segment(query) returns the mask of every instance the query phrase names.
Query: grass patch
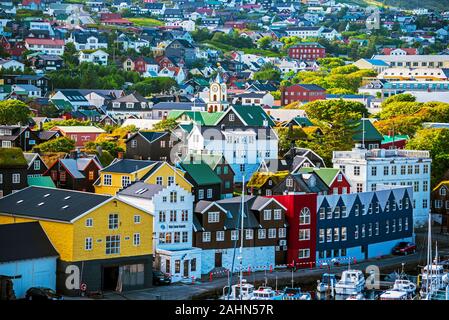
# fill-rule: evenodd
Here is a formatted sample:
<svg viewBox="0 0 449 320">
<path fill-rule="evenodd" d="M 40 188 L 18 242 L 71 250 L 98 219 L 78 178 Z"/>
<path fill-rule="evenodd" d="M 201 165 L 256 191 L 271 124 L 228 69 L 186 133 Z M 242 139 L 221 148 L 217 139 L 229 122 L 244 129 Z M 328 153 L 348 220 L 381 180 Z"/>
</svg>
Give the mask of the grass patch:
<svg viewBox="0 0 449 320">
<path fill-rule="evenodd" d="M 148 26 L 164 26 L 165 24 L 165 23 L 159 20 L 153 18 L 149 18 L 140 17 L 136 18 L 128 18 L 126 19 L 132 22 L 137 26 L 143 27 Z"/>
<path fill-rule="evenodd" d="M 23 154 L 23 151 L 19 148 L 0 148 L 0 167 L 5 168 L 13 168 L 23 166 L 27 166 L 27 162 Z"/>
</svg>

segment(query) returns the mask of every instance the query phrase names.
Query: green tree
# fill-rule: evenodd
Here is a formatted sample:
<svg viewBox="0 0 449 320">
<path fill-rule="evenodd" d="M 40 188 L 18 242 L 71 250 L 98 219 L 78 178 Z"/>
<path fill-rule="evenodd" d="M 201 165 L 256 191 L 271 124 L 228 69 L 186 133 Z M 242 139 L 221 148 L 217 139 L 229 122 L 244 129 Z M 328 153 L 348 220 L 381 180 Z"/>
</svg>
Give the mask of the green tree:
<svg viewBox="0 0 449 320">
<path fill-rule="evenodd" d="M 144 96 L 147 96 L 151 94 L 163 93 L 168 92 L 173 89 L 177 88 L 178 86 L 177 82 L 173 79 L 168 77 L 156 77 L 152 78 L 147 78 L 142 81 L 138 82 L 131 86 L 131 90 L 135 90 Z"/>
<path fill-rule="evenodd" d="M 88 121 L 84 121 L 75 119 L 70 119 L 66 120 L 56 120 L 44 123 L 43 125 L 43 129 L 46 130 L 51 130 L 53 127 L 58 126 L 87 126 L 91 125 L 91 122 L 87 120 Z"/>
<path fill-rule="evenodd" d="M 153 129 L 158 131 L 161 130 L 168 131 L 172 130 L 177 127 L 178 124 L 175 119 L 169 118 L 167 119 L 161 120 L 160 122 L 156 123 L 153 127 Z"/>
<path fill-rule="evenodd" d="M 328 123 L 334 123 L 337 116 L 342 115 L 342 119 L 352 121 L 357 120 L 368 114 L 368 112 L 364 104 L 360 103 L 361 102 L 348 101 L 340 99 L 339 100 L 335 99 L 336 100 L 318 100 L 305 104 L 303 107 L 307 114 L 310 119 L 315 119 L 319 121 L 324 121 Z"/>
<path fill-rule="evenodd" d="M 60 137 L 40 144 L 34 147 L 33 150 L 37 149 L 43 152 L 63 152 L 67 153 L 75 149 L 75 142 L 72 140 L 66 137 Z"/>
<path fill-rule="evenodd" d="M 431 177 L 432 185 L 436 185 L 449 168 L 449 129 L 422 129 L 417 131 L 416 135 L 407 142 L 406 149 L 413 150 L 429 150 L 432 158 L 432 164 Z"/>
<path fill-rule="evenodd" d="M 254 73 L 253 78 L 255 80 L 264 80 L 279 81 L 281 77 L 281 72 L 270 63 L 267 63 L 257 72 Z"/>
<path fill-rule="evenodd" d="M 23 125 L 27 124 L 30 118 L 31 114 L 29 107 L 23 102 L 18 100 L 6 100 L 4 101 L 0 101 L 0 125 L 14 125 L 20 123 Z"/>
<path fill-rule="evenodd" d="M 263 36 L 265 37 L 261 37 L 258 41 L 257 39 L 257 44 L 259 48 L 264 49 L 269 49 L 271 46 L 271 42 L 272 44 L 273 38 L 270 36 Z"/>
</svg>

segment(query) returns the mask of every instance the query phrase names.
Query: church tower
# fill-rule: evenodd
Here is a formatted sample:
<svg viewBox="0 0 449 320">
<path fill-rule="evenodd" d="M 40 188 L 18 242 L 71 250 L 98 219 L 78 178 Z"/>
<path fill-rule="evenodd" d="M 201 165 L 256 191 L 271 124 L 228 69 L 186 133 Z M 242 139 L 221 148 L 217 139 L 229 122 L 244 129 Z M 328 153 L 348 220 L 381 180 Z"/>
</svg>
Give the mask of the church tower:
<svg viewBox="0 0 449 320">
<path fill-rule="evenodd" d="M 209 101 L 207 107 L 208 112 L 212 112 L 223 111 L 228 107 L 227 94 L 227 87 L 222 77 L 222 73 L 223 71 L 219 64 L 218 69 L 217 75 L 214 81 L 210 83 L 209 96 Z"/>
</svg>

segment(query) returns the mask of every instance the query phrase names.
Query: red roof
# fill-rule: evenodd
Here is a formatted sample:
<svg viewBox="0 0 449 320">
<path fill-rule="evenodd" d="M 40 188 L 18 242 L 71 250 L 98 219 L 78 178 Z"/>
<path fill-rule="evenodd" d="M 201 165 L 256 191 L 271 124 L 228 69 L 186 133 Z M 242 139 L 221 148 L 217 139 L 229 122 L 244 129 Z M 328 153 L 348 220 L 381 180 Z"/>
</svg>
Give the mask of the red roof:
<svg viewBox="0 0 449 320">
<path fill-rule="evenodd" d="M 407 55 L 417 55 L 418 53 L 418 52 L 417 48 L 384 48 L 383 50 L 383 54 L 388 55 L 390 55 L 393 50 L 399 49 L 405 51 Z"/>
<path fill-rule="evenodd" d="M 27 43 L 33 45 L 51 45 L 64 46 L 64 40 L 56 39 L 46 39 L 32 38 L 28 38 L 24 41 Z"/>
<path fill-rule="evenodd" d="M 132 22 L 128 20 L 121 18 L 117 19 L 105 19 L 101 20 L 102 23 L 117 24 L 132 24 Z"/>
<path fill-rule="evenodd" d="M 22 2 L 22 6 L 23 5 L 25 6 L 30 4 L 32 3 L 41 4 L 41 0 L 23 0 Z"/>
</svg>

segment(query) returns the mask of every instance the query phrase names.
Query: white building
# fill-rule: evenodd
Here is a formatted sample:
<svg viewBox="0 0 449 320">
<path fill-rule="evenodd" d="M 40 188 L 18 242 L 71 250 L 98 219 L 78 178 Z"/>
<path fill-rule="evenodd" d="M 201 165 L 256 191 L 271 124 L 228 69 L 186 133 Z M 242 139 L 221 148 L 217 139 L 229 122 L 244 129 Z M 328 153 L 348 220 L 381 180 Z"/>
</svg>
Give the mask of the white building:
<svg viewBox="0 0 449 320">
<path fill-rule="evenodd" d="M 93 52 L 85 51 L 80 51 L 79 54 L 79 63 L 87 62 L 102 65 L 107 65 L 108 57 L 110 55 L 102 50 L 97 50 Z"/>
<path fill-rule="evenodd" d="M 25 46 L 27 50 L 33 51 L 40 52 L 51 55 L 59 55 L 59 56 L 64 54 L 64 47 L 65 43 L 64 40 L 58 39 L 50 39 L 30 38 L 26 38 L 25 41 Z"/>
<path fill-rule="evenodd" d="M 1 59 L 0 57 L 0 70 L 5 69 L 9 69 L 15 71 L 19 71 L 23 72 L 24 70 L 24 64 L 18 61 L 10 59 Z"/>
<path fill-rule="evenodd" d="M 173 176 L 173 183 L 166 187 L 156 184 L 147 184 L 143 182 L 136 182 L 118 193 L 118 198 L 122 199 L 150 212 L 154 217 L 153 239 L 157 268 L 164 272 L 169 273 L 172 277 L 172 282 L 177 282 L 184 279 L 190 281 L 201 277 L 201 249 L 192 247 L 193 217 L 193 206 L 194 196 L 189 192 L 176 184 Z"/>
<path fill-rule="evenodd" d="M 351 192 L 357 192 L 376 191 L 378 184 L 390 185 L 409 186 L 413 186 L 414 218 L 414 226 L 423 226 L 427 221 L 430 208 L 430 184 L 431 160 L 429 151 L 401 150 L 396 150 L 374 149 L 370 150 L 362 149 L 356 146 L 352 151 L 333 151 L 333 164 L 334 168 L 340 168 L 345 174 L 351 184 Z"/>
</svg>

